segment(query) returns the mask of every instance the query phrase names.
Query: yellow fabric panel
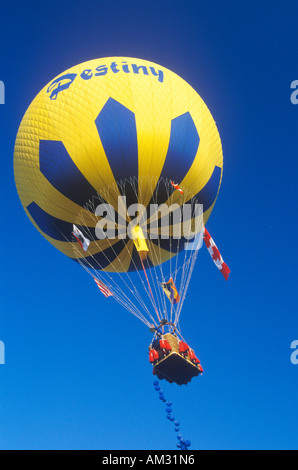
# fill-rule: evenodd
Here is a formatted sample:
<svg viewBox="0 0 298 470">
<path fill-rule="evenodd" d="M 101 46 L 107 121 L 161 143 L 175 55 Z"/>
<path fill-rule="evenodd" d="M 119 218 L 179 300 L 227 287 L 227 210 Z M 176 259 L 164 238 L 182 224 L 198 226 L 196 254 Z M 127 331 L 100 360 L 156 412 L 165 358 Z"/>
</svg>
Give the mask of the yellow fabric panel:
<svg viewBox="0 0 298 470">
<path fill-rule="evenodd" d="M 131 262 L 131 258 L 133 247 L 133 242 L 131 239 L 123 249 L 116 259 L 105 268 L 104 267 L 103 271 L 112 272 L 127 272 L 130 266 Z"/>
<path fill-rule="evenodd" d="M 176 256 L 176 253 L 170 252 L 156 245 L 152 242 L 148 240 L 148 246 L 149 250 L 148 257 L 154 266 L 157 266 L 161 264 L 166 261 L 167 261 Z"/>
</svg>

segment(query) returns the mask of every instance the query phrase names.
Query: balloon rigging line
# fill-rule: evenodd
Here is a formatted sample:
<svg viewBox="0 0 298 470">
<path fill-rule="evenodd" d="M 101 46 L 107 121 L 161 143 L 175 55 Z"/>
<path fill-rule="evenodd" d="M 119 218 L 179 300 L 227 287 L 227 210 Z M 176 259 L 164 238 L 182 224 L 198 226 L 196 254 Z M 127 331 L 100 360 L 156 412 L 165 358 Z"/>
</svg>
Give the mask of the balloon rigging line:
<svg viewBox="0 0 298 470">
<path fill-rule="evenodd" d="M 100 249 L 98 242 L 94 237 L 88 224 L 87 216 L 92 216 L 95 224 L 94 215 L 96 211 L 95 205 L 106 202 L 98 192 L 85 204 L 75 222 L 80 226 L 93 243 L 93 252 L 96 247 L 100 250 L 83 258 L 78 244 L 68 239 L 54 223 L 57 229 L 63 236 L 66 241 L 70 242 L 79 263 L 88 274 L 106 284 L 110 289 L 115 299 L 127 310 L 142 321 L 147 327 L 158 326 L 162 317 L 178 326 L 180 316 L 188 287 L 197 256 L 199 243 L 190 250 L 180 250 L 182 237 L 178 237 L 176 241 L 175 250 L 172 241 L 172 235 L 174 228 L 174 224 L 170 226 L 168 252 L 170 256 L 165 262 L 161 245 L 162 237 L 162 228 L 158 229 L 157 243 L 150 242 L 151 246 L 146 260 L 140 260 L 147 287 L 144 283 L 143 279 L 134 259 L 128 242 L 122 238 L 117 241 L 106 236 L 105 241 L 122 270 L 116 268 L 112 274 L 102 266 L 96 256 L 100 252 L 101 256 L 112 266 L 114 262 L 107 255 L 104 249 Z M 180 296 L 180 300 L 177 304 L 169 303 L 161 288 L 160 281 L 167 282 L 171 276 Z M 123 263 L 128 255 L 131 264 L 137 273 L 129 274 Z M 146 305 L 146 299 L 141 294 L 141 290 L 137 288 L 136 280 L 133 276 L 137 277 L 147 295 L 147 302 L 150 301 L 151 307 Z M 119 256 L 115 249 L 115 244 L 122 240 L 123 248 Z M 167 199 L 170 200 L 169 181 L 163 181 L 165 186 Z M 124 181 L 130 184 L 137 198 L 136 185 L 132 181 Z M 106 205 L 108 214 L 112 217 L 113 215 L 111 206 Z M 152 202 L 157 203 L 157 192 L 153 192 Z M 124 224 L 118 223 L 117 228 L 126 229 Z M 150 311 L 152 307 L 158 320 L 156 320 Z M 149 265 L 149 258 L 152 262 L 152 266 Z M 176 260 L 171 259 L 176 255 Z M 156 187 L 160 187 L 160 181 Z M 142 313 L 137 306 L 141 307 Z M 190 202 L 194 204 L 194 199 Z"/>
<path fill-rule="evenodd" d="M 133 286 L 135 292 L 137 292 L 137 296 L 141 304 L 144 305 L 143 300 L 139 293 L 138 293 L 132 280 L 129 276 L 127 276 L 129 280 Z M 131 261 L 141 281 L 145 291 L 147 292 L 140 274 L 134 261 L 131 257 Z M 131 254 L 128 249 L 127 244 L 122 238 L 123 245 L 130 257 L 130 253 Z M 110 242 L 110 247 L 113 251 L 115 255 L 116 259 L 117 257 L 117 253 L 115 252 L 113 247 L 108 238 L 107 239 L 109 244 Z M 146 307 L 146 310 L 148 314 L 156 326 L 156 322 Z M 120 258 L 120 263 L 124 274 L 126 270 L 122 263 Z M 154 308 L 154 305 L 150 296 L 149 293 L 147 293 L 153 306 Z M 99 269 L 103 269 L 102 268 L 98 262 L 97 262 Z M 103 250 L 102 252 L 108 261 L 109 261 Z M 89 236 L 93 239 L 92 235 L 89 230 Z M 123 281 L 124 282 L 123 278 L 120 275 L 120 273 L 118 273 L 120 277 Z M 133 293 L 131 289 L 129 290 Z"/>
<path fill-rule="evenodd" d="M 146 270 L 144 266 L 142 258 L 140 257 L 141 262 L 142 266 L 147 282 L 149 290 L 155 306 L 155 309 L 159 323 L 160 323 L 160 319 L 157 308 L 156 307 L 154 298 L 151 288 L 149 280 L 147 275 Z"/>
<path fill-rule="evenodd" d="M 148 316 L 150 317 L 154 324 L 156 324 L 156 322 L 150 313 L 143 300 L 140 294 L 137 290 L 131 278 L 127 274 L 126 278 L 129 280 L 133 287 L 133 290 L 128 287 L 127 284 L 124 279 L 124 278 L 125 277 L 120 275 L 122 274 L 116 271 L 120 280 L 125 284 L 132 294 L 136 299 L 143 307 L 147 312 Z M 122 263 L 121 259 L 118 256 L 108 238 L 107 239 L 111 249 L 113 250 L 115 257 L 119 259 L 118 260 L 120 263 L 124 274 L 126 270 Z M 93 255 L 90 255 L 95 262 L 98 266 L 99 270 L 102 270 L 102 267 Z M 123 239 L 122 240 L 123 244 L 126 251 L 127 251 L 128 255 L 130 255 L 127 245 Z M 102 254 L 104 255 L 108 262 L 110 262 L 109 258 L 108 258 L 103 249 Z M 94 241 L 92 234 L 88 229 L 88 234 L 90 238 Z M 145 288 L 144 284 L 139 272 L 136 270 L 141 281 L 144 287 Z M 136 269 L 136 266 L 134 261 L 132 258 L 132 262 Z M 107 274 L 106 275 L 110 277 L 110 276 L 111 275 Z M 107 271 L 104 272 L 107 273 Z"/>
<path fill-rule="evenodd" d="M 95 277 L 104 283 L 107 283 L 112 292 L 116 300 L 135 316 L 141 320 L 145 325 L 149 327 L 152 325 L 150 323 L 137 308 L 119 287 L 115 281 L 111 277 L 106 271 L 105 273 L 111 282 L 109 284 L 104 277 L 99 275 L 98 271 L 94 269 L 91 263 L 84 257 L 84 262 L 78 257 L 78 262 L 89 275 L 94 278 Z M 72 243 L 72 247 L 76 255 L 82 256 L 78 248 L 76 243 Z M 121 280 L 138 300 L 136 296 L 126 283 L 124 279 L 120 275 L 120 273 L 117 273 Z M 61 232 L 57 226 L 53 223 L 57 229 L 66 240 L 66 241 L 70 242 L 70 240 Z M 150 313 L 147 309 L 146 304 L 142 303 L 143 308 L 148 311 L 147 312 L 150 317 Z M 99 264 L 92 254 L 90 255 L 93 260 L 97 263 L 100 269 Z M 118 289 L 119 289 L 123 297 L 117 293 Z M 90 266 L 90 271 L 85 264 L 85 263 Z M 102 251 L 108 262 L 109 260 Z M 152 316 L 152 320 L 155 324 L 154 318 Z M 89 230 L 89 235 L 92 235 Z M 83 227 L 87 229 L 89 227 Z M 91 272 L 95 270 L 95 273 Z M 132 308 L 131 303 L 133 306 Z"/>
</svg>

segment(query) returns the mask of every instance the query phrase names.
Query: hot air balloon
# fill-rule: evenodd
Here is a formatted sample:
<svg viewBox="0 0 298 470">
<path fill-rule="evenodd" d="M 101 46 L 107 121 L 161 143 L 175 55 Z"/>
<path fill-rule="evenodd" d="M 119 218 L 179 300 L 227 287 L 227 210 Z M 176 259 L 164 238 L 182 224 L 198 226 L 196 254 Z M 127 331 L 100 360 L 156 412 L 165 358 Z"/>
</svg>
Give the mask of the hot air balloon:
<svg viewBox="0 0 298 470">
<path fill-rule="evenodd" d="M 216 201 L 222 177 L 223 158 L 220 137 L 212 115 L 198 93 L 180 77 L 166 68 L 146 60 L 123 57 L 111 57 L 88 61 L 73 67 L 60 74 L 44 87 L 29 106 L 20 125 L 15 143 L 14 170 L 17 190 L 26 214 L 39 232 L 56 248 L 83 267 L 94 279 L 101 292 L 107 297 L 113 298 L 154 332 L 154 338 L 160 340 L 160 335 L 169 334 L 168 342 L 175 341 L 163 359 L 168 359 L 175 354 L 188 363 L 191 368 L 190 376 L 200 373 L 197 365 L 179 351 L 180 331 L 179 318 L 199 249 L 202 243 L 204 228 Z M 189 374 L 181 379 L 167 375 L 167 371 L 155 371 L 162 378 L 182 383 L 189 380 Z"/>
</svg>

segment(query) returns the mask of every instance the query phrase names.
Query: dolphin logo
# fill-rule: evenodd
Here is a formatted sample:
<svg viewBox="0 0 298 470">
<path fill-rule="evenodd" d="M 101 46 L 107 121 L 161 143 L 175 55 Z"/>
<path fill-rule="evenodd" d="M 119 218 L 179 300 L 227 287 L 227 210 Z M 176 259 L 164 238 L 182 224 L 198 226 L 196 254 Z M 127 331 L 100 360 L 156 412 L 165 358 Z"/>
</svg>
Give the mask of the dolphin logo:
<svg viewBox="0 0 298 470">
<path fill-rule="evenodd" d="M 72 83 L 77 75 L 77 74 L 73 73 L 69 73 L 55 79 L 49 86 L 47 90 L 47 94 L 51 92 L 50 97 L 51 100 L 55 100 L 57 97 L 58 93 L 64 90 L 69 88 Z"/>
</svg>

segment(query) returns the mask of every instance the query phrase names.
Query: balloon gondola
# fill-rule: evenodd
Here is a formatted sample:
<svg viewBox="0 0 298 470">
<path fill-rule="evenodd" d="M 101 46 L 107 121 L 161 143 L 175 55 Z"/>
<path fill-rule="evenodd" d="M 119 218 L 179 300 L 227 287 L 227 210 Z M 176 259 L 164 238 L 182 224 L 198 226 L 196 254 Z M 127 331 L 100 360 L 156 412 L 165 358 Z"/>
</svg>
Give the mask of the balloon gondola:
<svg viewBox="0 0 298 470">
<path fill-rule="evenodd" d="M 149 359 L 153 367 L 153 373 L 160 380 L 164 379 L 171 383 L 174 382 L 179 385 L 186 384 L 191 381 L 192 378 L 203 373 L 203 369 L 199 360 L 192 349 L 188 345 L 180 336 L 177 331 L 176 325 L 167 321 L 166 319 L 162 319 L 159 326 L 156 328 L 151 328 L 150 331 L 155 333 L 153 340 L 149 347 Z M 169 332 L 164 332 L 166 328 Z"/>
</svg>

